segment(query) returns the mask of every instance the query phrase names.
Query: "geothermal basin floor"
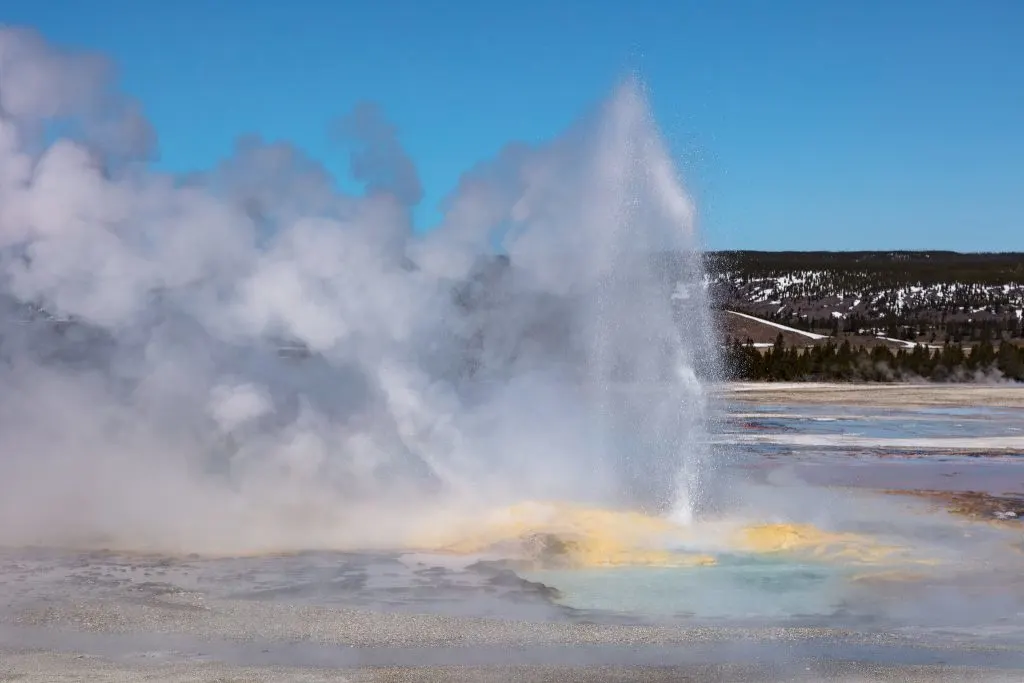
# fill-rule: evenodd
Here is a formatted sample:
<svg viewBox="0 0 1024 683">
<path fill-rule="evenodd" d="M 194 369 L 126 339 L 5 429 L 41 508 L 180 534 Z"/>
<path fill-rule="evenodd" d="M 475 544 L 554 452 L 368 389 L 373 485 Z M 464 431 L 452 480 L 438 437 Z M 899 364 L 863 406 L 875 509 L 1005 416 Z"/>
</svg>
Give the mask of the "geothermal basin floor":
<svg viewBox="0 0 1024 683">
<path fill-rule="evenodd" d="M 158 605 L 158 601 L 82 603 L 19 619 L 18 627 L 5 627 L 0 673 L 4 680 L 186 681 L 261 680 L 327 681 L 626 680 L 1019 680 L 1024 667 L 1020 650 L 923 643 L 893 635 L 840 632 L 828 629 L 765 629 L 755 630 L 513 622 L 472 618 L 393 614 L 335 608 L 304 608 L 280 604 L 219 601 L 209 605 L 192 597 Z"/>
<path fill-rule="evenodd" d="M 905 567 L 878 566 L 844 548 L 833 558 L 733 558 L 721 552 L 718 565 L 667 570 L 604 570 L 609 578 L 593 572 L 500 571 L 404 551 L 372 553 L 312 552 L 275 556 L 212 559 L 27 548 L 0 550 L 0 680 L 39 681 L 487 681 L 1024 680 L 1024 521 L 1011 515 L 1013 495 L 1024 495 L 1024 450 L 1016 446 L 1024 412 L 987 386 L 984 400 L 953 405 L 950 394 L 915 388 L 903 408 L 895 411 L 892 390 L 864 391 L 849 405 L 817 398 L 832 395 L 822 387 L 762 393 L 760 401 L 736 400 L 715 439 L 729 455 L 731 504 L 745 519 L 801 523 L 888 541 L 914 543 L 929 563 Z M 685 572 L 688 582 L 671 583 L 672 571 Z M 985 504 L 963 505 L 968 490 Z"/>
</svg>

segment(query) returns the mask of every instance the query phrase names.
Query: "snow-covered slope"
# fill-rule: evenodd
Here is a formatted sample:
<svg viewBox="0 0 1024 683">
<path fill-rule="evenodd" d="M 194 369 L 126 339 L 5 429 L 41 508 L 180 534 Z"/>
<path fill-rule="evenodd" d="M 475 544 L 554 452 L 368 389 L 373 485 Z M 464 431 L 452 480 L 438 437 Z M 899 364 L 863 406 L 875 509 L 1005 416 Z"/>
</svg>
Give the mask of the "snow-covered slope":
<svg viewBox="0 0 1024 683">
<path fill-rule="evenodd" d="M 962 282 L 954 280 L 944 282 L 894 281 L 867 271 L 860 273 L 807 270 L 761 274 L 755 277 L 742 271 L 727 271 L 711 274 L 711 283 L 716 299 L 722 307 L 814 332 L 846 332 L 875 335 L 893 335 L 915 337 L 922 334 L 950 335 L 954 327 L 974 328 L 985 324 L 997 332 L 1018 336 L 1024 333 L 1024 279 L 993 283 Z"/>
<path fill-rule="evenodd" d="M 995 284 L 964 283 L 955 281 L 927 284 L 920 283 L 892 284 L 881 281 L 869 272 L 858 274 L 843 273 L 841 277 L 827 271 L 803 271 L 780 273 L 774 276 L 755 278 L 738 271 L 725 271 L 712 277 L 714 285 L 724 288 L 751 305 L 780 307 L 798 302 L 816 302 L 840 318 L 852 312 L 894 314 L 898 315 L 925 309 L 964 313 L 1008 313 L 1020 318 L 1024 315 L 1024 281 L 1011 281 Z"/>
</svg>

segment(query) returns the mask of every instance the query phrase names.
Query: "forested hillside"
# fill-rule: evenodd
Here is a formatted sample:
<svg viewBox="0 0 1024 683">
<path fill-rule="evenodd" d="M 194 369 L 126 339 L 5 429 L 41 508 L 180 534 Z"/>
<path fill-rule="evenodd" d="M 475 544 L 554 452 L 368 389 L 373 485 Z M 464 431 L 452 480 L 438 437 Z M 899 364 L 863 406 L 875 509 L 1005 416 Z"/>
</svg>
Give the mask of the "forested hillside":
<svg viewBox="0 0 1024 683">
<path fill-rule="evenodd" d="M 705 260 L 716 305 L 825 335 L 879 335 L 931 344 L 970 342 L 982 339 L 1020 339 L 1024 331 L 1024 253 L 965 254 L 952 252 L 769 252 L 733 251 L 708 253 Z"/>
<path fill-rule="evenodd" d="M 864 381 L 868 382 L 917 381 L 959 382 L 968 381 L 1024 381 L 1024 347 L 1008 343 L 996 345 L 986 339 L 971 347 L 958 344 L 946 344 L 939 348 L 928 348 L 922 345 L 894 350 L 884 345 L 854 346 L 847 339 L 840 343 L 831 340 L 811 346 L 787 346 L 780 335 L 771 349 L 760 350 L 735 338 L 726 350 L 725 363 L 730 379 L 756 381 Z"/>
</svg>

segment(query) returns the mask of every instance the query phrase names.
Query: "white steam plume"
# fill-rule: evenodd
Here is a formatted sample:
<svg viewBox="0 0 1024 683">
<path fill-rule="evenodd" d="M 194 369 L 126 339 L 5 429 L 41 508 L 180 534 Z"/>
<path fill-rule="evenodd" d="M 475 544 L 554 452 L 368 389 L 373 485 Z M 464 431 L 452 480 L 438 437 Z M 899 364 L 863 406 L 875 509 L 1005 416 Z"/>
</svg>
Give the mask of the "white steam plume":
<svg viewBox="0 0 1024 683">
<path fill-rule="evenodd" d="M 68 543 L 214 552 L 400 543 L 433 504 L 498 504 L 534 497 L 635 504 L 689 514 L 703 503 L 706 405 L 696 373 L 712 374 L 717 363 L 691 209 L 634 81 L 625 82 L 597 112 L 548 146 L 514 146 L 467 174 L 447 202 L 443 223 L 424 237 L 413 236 L 409 210 L 422 196 L 420 181 L 394 130 L 372 105 L 361 105 L 339 125 L 366 196 L 341 195 L 324 169 L 288 145 L 244 138 L 232 158 L 208 172 L 177 179 L 145 168 L 153 137 L 136 104 L 113 89 L 103 60 L 56 51 L 29 30 L 0 28 L 0 382 L 0 543 Z"/>
</svg>

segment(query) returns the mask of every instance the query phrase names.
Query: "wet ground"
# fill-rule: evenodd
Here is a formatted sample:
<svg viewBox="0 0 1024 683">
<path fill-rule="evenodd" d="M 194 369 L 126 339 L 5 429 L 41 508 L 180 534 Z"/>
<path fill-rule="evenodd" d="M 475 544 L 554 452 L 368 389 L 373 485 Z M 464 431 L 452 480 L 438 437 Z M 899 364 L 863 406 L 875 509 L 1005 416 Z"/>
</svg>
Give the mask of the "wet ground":
<svg viewBox="0 0 1024 683">
<path fill-rule="evenodd" d="M 792 492 L 788 515 L 799 515 L 821 524 L 835 524 L 918 549 L 936 561 L 893 571 L 858 571 L 857 567 L 828 565 L 815 567 L 820 587 L 840 586 L 830 597 L 829 590 L 810 591 L 818 600 L 800 599 L 800 604 L 821 607 L 813 623 L 860 625 L 891 632 L 956 633 L 967 641 L 997 638 L 1024 644 L 1024 546 L 1024 409 L 985 406 L 844 407 L 831 404 L 776 405 L 761 407 L 735 403 L 719 438 L 736 455 L 732 467 L 748 472 L 746 480 L 762 484 L 753 491 Z M 768 507 L 778 506 L 779 495 L 763 495 Z"/>
<path fill-rule="evenodd" d="M 998 496 L 1024 496 L 1024 409 L 989 407 L 914 407 L 901 409 L 818 405 L 773 406 L 761 408 L 736 403 L 717 439 L 738 455 L 741 467 L 787 472 L 809 484 L 826 487 L 851 487 L 880 490 L 893 489 L 962 492 L 971 491 Z"/>
<path fill-rule="evenodd" d="M 474 556 L 400 550 L 370 553 L 315 552 L 269 557 L 216 558 L 143 556 L 103 551 L 73 552 L 43 548 L 0 551 L 0 660 L 30 662 L 29 650 L 44 650 L 59 669 L 57 652 L 78 652 L 102 658 L 77 663 L 138 671 L 201 661 L 212 667 L 259 667 L 255 680 L 272 679 L 278 667 L 341 667 L 354 680 L 407 680 L 380 672 L 396 667 L 435 667 L 423 680 L 467 680 L 465 666 L 480 667 L 480 681 L 504 667 L 527 667 L 506 680 L 571 680 L 561 666 L 584 667 L 600 680 L 654 679 L 672 667 L 681 680 L 751 680 L 858 675 L 879 680 L 965 680 L 996 668 L 1012 678 L 1024 669 L 1024 442 L 1024 410 L 1005 407 L 920 407 L 903 409 L 778 403 L 767 406 L 734 403 L 714 438 L 729 460 L 724 476 L 733 497 L 730 514 L 747 521 L 796 522 L 906 550 L 892 559 L 876 560 L 851 547 L 837 554 L 787 551 L 785 544 L 761 553 L 716 546 L 715 526 L 695 540 L 693 551 L 714 552 L 715 562 L 706 566 L 512 570 Z M 177 672 L 168 680 L 213 680 L 224 673 L 190 674 Z M 633 674 L 599 678 L 609 667 L 632 667 Z M 968 669 L 919 669 L 915 679 L 912 667 L 959 666 Z"/>
</svg>

